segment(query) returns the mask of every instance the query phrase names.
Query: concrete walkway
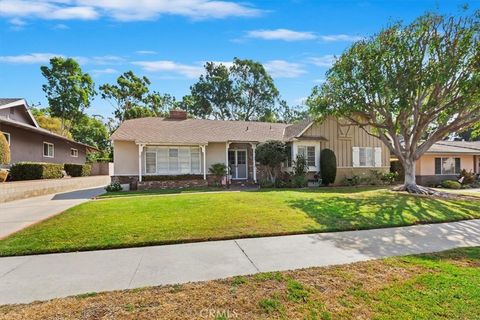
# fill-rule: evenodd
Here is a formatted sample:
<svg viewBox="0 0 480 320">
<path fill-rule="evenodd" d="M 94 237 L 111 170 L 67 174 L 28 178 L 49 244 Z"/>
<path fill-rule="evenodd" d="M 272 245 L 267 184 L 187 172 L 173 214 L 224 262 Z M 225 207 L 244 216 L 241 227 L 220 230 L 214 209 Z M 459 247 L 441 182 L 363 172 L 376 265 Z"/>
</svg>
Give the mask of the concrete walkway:
<svg viewBox="0 0 480 320">
<path fill-rule="evenodd" d="M 480 246 L 480 219 L 460 222 L 360 231 L 246 239 L 124 249 L 44 255 L 0 258 L 0 304 L 22 303 L 84 293 L 216 279 L 237 275 L 243 275 L 261 272 L 340 264 L 392 256 L 431 252 L 466 246 Z"/>
<path fill-rule="evenodd" d="M 105 192 L 103 187 L 92 188 L 79 190 L 56 194 L 47 195 L 3 203 L 0 203 L 0 239 L 5 237 L 12 233 L 20 230 L 30 225 L 60 213 L 69 208 L 89 200 L 93 197 Z"/>
</svg>

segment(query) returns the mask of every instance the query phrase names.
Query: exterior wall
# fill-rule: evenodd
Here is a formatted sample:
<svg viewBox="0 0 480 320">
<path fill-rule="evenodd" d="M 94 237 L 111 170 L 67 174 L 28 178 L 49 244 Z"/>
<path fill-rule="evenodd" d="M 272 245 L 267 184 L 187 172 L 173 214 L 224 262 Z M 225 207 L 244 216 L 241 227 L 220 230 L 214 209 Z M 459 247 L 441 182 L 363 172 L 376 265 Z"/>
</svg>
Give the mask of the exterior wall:
<svg viewBox="0 0 480 320">
<path fill-rule="evenodd" d="M 351 177 L 355 175 L 361 177 L 359 178 L 367 177 L 372 177 L 371 170 L 374 170 L 386 173 L 389 172 L 389 168 L 382 167 L 380 168 L 352 167 L 350 168 L 337 168 L 337 172 L 336 177 L 334 184 L 335 185 L 341 185 L 343 181 L 346 177 Z"/>
<path fill-rule="evenodd" d="M 138 146 L 134 142 L 130 141 L 114 141 L 114 176 L 138 176 Z"/>
<path fill-rule="evenodd" d="M 92 176 L 97 175 L 105 175 L 112 176 L 113 174 L 113 163 L 111 162 L 95 162 L 91 164 L 91 174 Z"/>
<path fill-rule="evenodd" d="M 61 139 L 11 126 L 5 124 L 1 124 L 0 131 L 10 133 L 11 164 L 23 161 L 58 163 L 65 163 L 84 164 L 86 160 L 86 147 Z M 54 157 L 52 158 L 43 156 L 43 142 L 54 143 Z M 70 153 L 70 148 L 74 148 L 78 150 L 78 157 L 72 157 Z"/>
<path fill-rule="evenodd" d="M 206 150 L 207 170 L 214 164 L 217 163 L 221 163 L 226 164 L 226 143 L 209 143 L 207 146 Z"/>
<path fill-rule="evenodd" d="M 420 159 L 416 161 L 416 180 L 418 184 L 428 186 L 432 186 L 440 184 L 444 180 L 458 180 L 458 174 L 452 175 L 439 175 L 435 174 L 435 158 L 442 157 L 453 157 L 460 158 L 460 167 L 465 170 L 475 172 L 475 155 L 444 154 L 424 154 Z"/>
<path fill-rule="evenodd" d="M 390 164 L 390 152 L 386 145 L 378 139 L 367 134 L 364 130 L 357 126 L 340 126 L 337 120 L 333 117 L 329 117 L 324 122 L 313 124 L 304 134 L 304 136 L 321 136 L 327 139 L 329 141 L 320 141 L 321 149 L 327 148 L 333 150 L 337 159 L 337 168 L 353 168 L 352 149 L 354 147 L 382 147 L 382 168 L 389 168 Z M 373 167 L 372 169 L 378 169 L 378 167 Z M 361 169 L 366 169 L 363 166 Z"/>
<path fill-rule="evenodd" d="M 31 125 L 35 125 L 34 124 L 30 116 L 26 110 L 27 109 L 23 106 L 16 106 L 18 107 L 13 107 L 0 110 L 0 116 L 11 119 L 12 120 Z M 13 113 L 10 111 L 13 110 Z"/>
</svg>

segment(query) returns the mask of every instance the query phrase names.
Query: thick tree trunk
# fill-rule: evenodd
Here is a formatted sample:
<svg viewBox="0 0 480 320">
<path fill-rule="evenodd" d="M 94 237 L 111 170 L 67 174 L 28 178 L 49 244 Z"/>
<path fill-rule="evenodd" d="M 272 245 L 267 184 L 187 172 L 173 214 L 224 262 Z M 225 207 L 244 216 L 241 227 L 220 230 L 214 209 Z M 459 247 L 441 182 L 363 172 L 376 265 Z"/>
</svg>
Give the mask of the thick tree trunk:
<svg viewBox="0 0 480 320">
<path fill-rule="evenodd" d="M 432 189 L 420 186 L 416 184 L 416 178 L 415 174 L 416 168 L 416 161 L 411 159 L 406 159 L 402 164 L 404 168 L 405 175 L 404 180 L 404 185 L 394 189 L 400 191 L 406 191 L 410 193 L 421 194 L 436 194 L 436 192 Z"/>
</svg>

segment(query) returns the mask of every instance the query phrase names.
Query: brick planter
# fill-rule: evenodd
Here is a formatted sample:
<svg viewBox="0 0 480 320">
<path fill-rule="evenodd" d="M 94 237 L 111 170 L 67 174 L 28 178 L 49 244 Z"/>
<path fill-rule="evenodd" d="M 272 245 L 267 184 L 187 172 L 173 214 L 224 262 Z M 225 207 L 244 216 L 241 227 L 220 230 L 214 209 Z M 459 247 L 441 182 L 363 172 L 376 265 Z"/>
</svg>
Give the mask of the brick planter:
<svg viewBox="0 0 480 320">
<path fill-rule="evenodd" d="M 176 180 L 154 181 L 143 181 L 137 183 L 137 189 L 140 190 L 163 189 L 179 189 L 184 188 L 201 187 L 205 187 L 209 185 L 208 180 L 198 179 L 192 179 L 190 180 Z"/>
</svg>

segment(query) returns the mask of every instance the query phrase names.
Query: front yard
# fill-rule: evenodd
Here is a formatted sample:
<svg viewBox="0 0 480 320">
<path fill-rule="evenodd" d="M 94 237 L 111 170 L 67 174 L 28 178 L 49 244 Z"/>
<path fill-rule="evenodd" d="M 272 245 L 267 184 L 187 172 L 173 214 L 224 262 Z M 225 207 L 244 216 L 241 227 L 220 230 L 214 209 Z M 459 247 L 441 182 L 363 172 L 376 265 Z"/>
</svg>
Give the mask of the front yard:
<svg viewBox="0 0 480 320">
<path fill-rule="evenodd" d="M 25 305 L 0 306 L 0 319 L 77 319 L 82 318 L 102 319 L 106 318 L 125 319 L 214 319 L 218 320 L 233 319 L 422 319 L 478 319 L 480 307 L 480 247 L 472 247 L 431 254 L 385 259 L 324 268 L 312 268 L 285 272 L 263 273 L 214 281 L 101 293 L 92 293 L 44 302 L 37 302 Z"/>
<path fill-rule="evenodd" d="M 325 189 L 268 190 L 247 192 L 210 193 L 129 197 L 91 201 L 70 209 L 57 216 L 23 230 L 0 241 L 0 256 L 127 247 L 232 238 L 377 228 L 480 218 L 480 201 L 449 200 L 419 197 L 393 192 L 383 188 L 332 188 Z"/>
</svg>

